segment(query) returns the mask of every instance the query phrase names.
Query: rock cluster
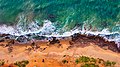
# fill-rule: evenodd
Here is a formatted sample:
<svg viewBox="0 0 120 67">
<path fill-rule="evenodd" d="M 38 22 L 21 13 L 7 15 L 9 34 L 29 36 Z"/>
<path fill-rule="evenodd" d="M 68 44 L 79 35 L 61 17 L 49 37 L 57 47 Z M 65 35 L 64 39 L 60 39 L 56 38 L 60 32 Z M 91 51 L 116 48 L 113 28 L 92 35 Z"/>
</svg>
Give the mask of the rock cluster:
<svg viewBox="0 0 120 67">
<path fill-rule="evenodd" d="M 111 50 L 115 52 L 120 52 L 120 42 L 117 43 L 117 45 L 114 41 L 110 41 L 106 40 L 103 36 L 102 38 L 103 35 L 99 35 L 87 34 L 88 35 L 84 34 L 76 33 L 72 35 L 68 38 L 71 38 L 70 46 L 71 44 L 70 48 L 74 46 L 79 47 L 77 46 L 82 46 L 83 47 L 87 46 L 91 43 L 93 43 L 101 47 L 102 48 L 106 47 Z M 57 44 L 61 45 L 60 42 L 60 40 L 56 37 L 52 37 L 40 36 L 37 34 L 30 34 L 18 36 L 16 36 L 8 34 L 0 34 L 0 42 L 3 42 L 7 40 L 10 41 L 9 44 L 8 44 L 5 46 L 9 45 L 14 44 L 16 41 L 20 43 L 26 43 L 32 40 L 32 39 L 37 40 L 47 40 L 49 43 L 49 45 L 53 44 L 53 45 L 57 43 Z M 61 37 L 61 39 L 65 39 L 65 37 Z"/>
<path fill-rule="evenodd" d="M 72 41 L 75 43 L 80 42 L 78 43 L 82 43 L 83 41 L 84 45 L 86 45 L 85 42 L 89 42 L 88 43 L 90 42 L 95 44 L 103 48 L 104 47 L 109 47 L 107 48 L 115 52 L 120 52 L 120 48 L 116 45 L 119 45 L 117 44 L 113 41 L 108 41 L 104 39 L 104 38 L 97 35 L 87 35 L 89 36 L 79 34 L 79 33 L 72 35 Z"/>
</svg>

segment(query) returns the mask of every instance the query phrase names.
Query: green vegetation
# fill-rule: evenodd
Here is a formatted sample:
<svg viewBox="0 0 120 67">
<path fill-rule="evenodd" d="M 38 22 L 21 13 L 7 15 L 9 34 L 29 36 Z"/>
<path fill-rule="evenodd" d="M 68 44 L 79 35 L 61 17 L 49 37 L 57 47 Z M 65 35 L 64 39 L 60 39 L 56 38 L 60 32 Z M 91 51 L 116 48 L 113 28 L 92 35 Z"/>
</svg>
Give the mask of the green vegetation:
<svg viewBox="0 0 120 67">
<path fill-rule="evenodd" d="M 102 60 L 104 59 L 97 58 L 97 59 L 84 56 L 80 56 L 82 57 L 77 58 L 75 61 L 76 64 L 80 64 L 79 63 L 83 65 L 80 67 L 99 67 L 99 65 L 108 66 L 109 66 L 112 67 L 110 66 L 114 67 L 116 63 L 117 62 L 112 62 L 108 60 L 106 61 Z"/>
<path fill-rule="evenodd" d="M 0 60 L 0 66 L 3 66 L 5 62 L 4 60 Z"/>
<path fill-rule="evenodd" d="M 113 67 L 116 63 L 117 62 L 112 62 Z"/>
<path fill-rule="evenodd" d="M 93 58 L 92 59 L 91 57 L 90 62 L 96 63 L 97 60 Z"/>
<path fill-rule="evenodd" d="M 106 61 L 105 64 L 107 66 L 111 66 L 111 62 L 110 61 Z"/>
<path fill-rule="evenodd" d="M 87 57 L 85 56 L 81 56 L 81 57 L 75 60 L 75 61 L 77 64 L 83 62 L 88 63 L 86 62 L 90 62 L 94 63 L 92 62 L 96 63 L 96 59 Z"/>
<path fill-rule="evenodd" d="M 89 62 L 90 60 L 90 58 L 85 56 L 81 56 L 83 57 L 79 58 L 81 61 L 82 62 Z"/>
<path fill-rule="evenodd" d="M 30 62 L 26 60 L 22 60 L 24 61 L 18 61 L 13 64 L 19 67 L 26 67 L 26 65 Z"/>
<path fill-rule="evenodd" d="M 94 64 L 90 63 L 92 64 L 87 64 L 87 63 L 81 66 L 82 67 L 100 67 L 98 65 Z"/>
<path fill-rule="evenodd" d="M 80 61 L 81 60 L 77 59 L 76 58 L 75 63 L 79 64 L 77 63 L 80 63 Z"/>
<path fill-rule="evenodd" d="M 105 66 L 113 66 L 117 63 L 115 62 L 110 62 L 108 59 L 105 63 Z"/>
</svg>

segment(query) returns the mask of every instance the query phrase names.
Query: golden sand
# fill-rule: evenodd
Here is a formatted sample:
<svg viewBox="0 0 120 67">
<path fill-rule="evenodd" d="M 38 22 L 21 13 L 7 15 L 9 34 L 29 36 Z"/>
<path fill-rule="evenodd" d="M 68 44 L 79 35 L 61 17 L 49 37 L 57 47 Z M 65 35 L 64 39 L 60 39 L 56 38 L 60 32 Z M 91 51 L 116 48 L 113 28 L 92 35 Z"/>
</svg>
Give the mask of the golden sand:
<svg viewBox="0 0 120 67">
<path fill-rule="evenodd" d="M 84 47 L 75 47 L 68 49 L 67 49 L 70 44 L 69 45 L 69 40 L 61 40 L 61 42 L 59 43 L 63 44 L 59 47 L 58 48 L 58 44 L 50 45 L 48 47 L 47 42 L 45 42 L 37 41 L 36 44 L 40 46 L 40 49 L 35 49 L 29 50 L 28 48 L 32 47 L 29 45 L 31 44 L 27 44 L 19 45 L 15 44 L 13 47 L 13 51 L 10 53 L 8 52 L 8 48 L 6 47 L 0 46 L 0 59 L 4 59 L 5 61 L 5 65 L 2 67 L 8 67 L 10 63 L 13 67 L 17 67 L 16 66 L 12 64 L 17 61 L 27 60 L 29 61 L 29 65 L 28 63 L 27 67 L 80 67 L 80 64 L 75 64 L 75 58 L 79 58 L 78 57 L 83 55 L 84 56 L 92 57 L 96 58 L 100 58 L 106 60 L 115 61 L 117 63 L 115 67 L 120 67 L 120 54 L 118 53 L 113 52 L 109 50 L 105 50 L 92 43 L 89 44 L 91 45 Z M 67 64 L 63 64 L 61 61 L 64 59 L 68 59 L 66 60 L 71 61 Z M 67 55 L 67 57 L 62 57 L 65 55 Z M 3 42 L 2 44 L 4 44 Z M 44 63 L 43 61 L 44 59 Z"/>
</svg>

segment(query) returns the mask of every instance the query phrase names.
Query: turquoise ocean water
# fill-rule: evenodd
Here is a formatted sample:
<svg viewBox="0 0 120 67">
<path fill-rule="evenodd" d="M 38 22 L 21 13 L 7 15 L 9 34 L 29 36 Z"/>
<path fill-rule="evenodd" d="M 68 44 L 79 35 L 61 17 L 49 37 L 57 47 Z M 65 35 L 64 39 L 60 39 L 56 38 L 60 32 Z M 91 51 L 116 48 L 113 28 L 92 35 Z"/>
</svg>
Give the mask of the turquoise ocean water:
<svg viewBox="0 0 120 67">
<path fill-rule="evenodd" d="M 44 26 L 44 24 L 47 23 L 43 21 L 48 20 L 53 24 L 51 25 L 55 26 L 51 28 L 53 29 L 55 27 L 54 31 L 61 33 L 75 29 L 79 28 L 79 30 L 82 30 L 83 28 L 88 31 L 101 31 L 104 29 L 106 29 L 111 32 L 119 32 L 120 34 L 120 0 L 0 0 L 0 25 L 4 25 L 3 24 L 10 26 L 14 26 L 22 28 L 23 31 L 25 31 L 31 28 L 31 27 L 29 26 L 34 25 L 36 31 L 37 28 L 37 30 Z M 1 29 L 2 31 L 2 28 Z"/>
</svg>

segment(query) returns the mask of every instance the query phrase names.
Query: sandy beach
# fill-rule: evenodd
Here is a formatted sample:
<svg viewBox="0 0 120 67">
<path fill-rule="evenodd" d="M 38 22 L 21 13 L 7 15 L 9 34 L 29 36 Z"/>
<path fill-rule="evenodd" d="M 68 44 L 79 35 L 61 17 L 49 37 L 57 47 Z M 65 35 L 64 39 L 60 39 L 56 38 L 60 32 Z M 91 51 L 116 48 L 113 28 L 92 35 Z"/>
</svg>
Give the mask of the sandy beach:
<svg viewBox="0 0 120 67">
<path fill-rule="evenodd" d="M 16 67 L 16 66 L 12 64 L 15 63 L 17 61 L 27 60 L 29 61 L 29 65 L 28 63 L 27 67 L 54 67 L 52 66 L 57 67 L 80 67 L 80 64 L 76 64 L 74 60 L 80 56 L 86 56 L 90 57 L 99 58 L 106 60 L 115 61 L 116 63 L 115 67 L 120 67 L 120 54 L 118 53 L 113 52 L 113 51 L 101 48 L 93 43 L 89 43 L 89 45 L 84 47 L 79 47 L 81 46 L 77 47 L 75 46 L 68 49 L 68 48 L 70 45 L 69 41 L 71 40 L 60 40 L 60 44 L 63 44 L 59 46 L 59 44 L 54 44 L 48 45 L 49 42 L 39 41 L 40 40 L 36 41 L 35 40 L 35 44 L 39 48 L 36 48 L 36 46 L 35 47 L 31 47 L 31 43 L 21 44 L 15 44 L 12 46 L 13 48 L 12 52 L 9 52 L 8 47 L 2 46 L 0 46 L 0 59 L 4 59 L 5 60 L 5 64 L 1 67 L 8 67 L 9 65 L 13 65 L 11 66 Z M 66 60 L 71 61 L 67 63 L 69 64 L 63 64 L 62 61 L 63 59 L 68 59 Z M 6 45 L 5 44 L 7 43 L 5 42 L 1 42 L 0 44 Z M 66 57 L 64 57 L 62 56 L 66 55 Z M 77 44 L 79 44 L 78 42 Z"/>
</svg>

